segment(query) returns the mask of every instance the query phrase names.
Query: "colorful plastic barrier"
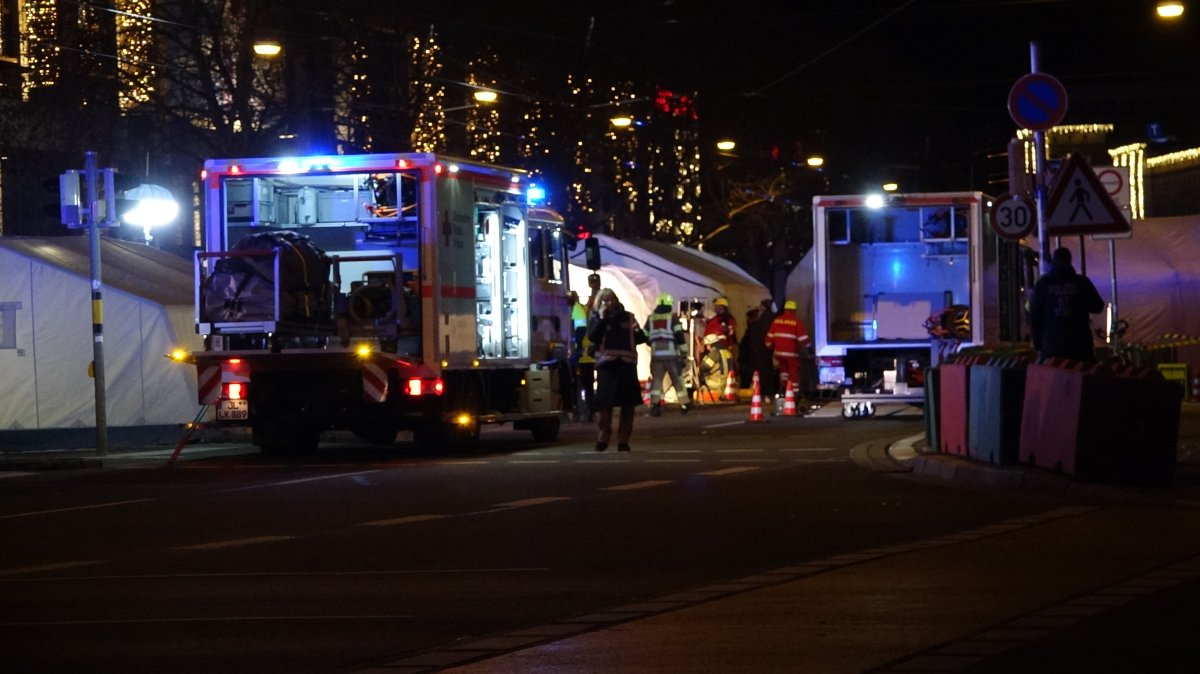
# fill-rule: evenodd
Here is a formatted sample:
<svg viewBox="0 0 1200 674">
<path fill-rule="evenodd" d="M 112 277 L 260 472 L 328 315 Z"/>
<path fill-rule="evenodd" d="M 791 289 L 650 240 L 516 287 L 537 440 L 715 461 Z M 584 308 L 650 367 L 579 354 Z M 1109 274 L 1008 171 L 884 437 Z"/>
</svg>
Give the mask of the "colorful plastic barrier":
<svg viewBox="0 0 1200 674">
<path fill-rule="evenodd" d="M 1070 361 L 1059 361 L 1030 365 L 1027 370 L 1018 457 L 1022 463 L 1058 471 L 1082 480 L 1126 484 L 1165 484 L 1174 477 L 1182 395 L 1178 386 L 1165 380 L 1155 371 L 1136 368 L 1114 368 Z"/>
</svg>

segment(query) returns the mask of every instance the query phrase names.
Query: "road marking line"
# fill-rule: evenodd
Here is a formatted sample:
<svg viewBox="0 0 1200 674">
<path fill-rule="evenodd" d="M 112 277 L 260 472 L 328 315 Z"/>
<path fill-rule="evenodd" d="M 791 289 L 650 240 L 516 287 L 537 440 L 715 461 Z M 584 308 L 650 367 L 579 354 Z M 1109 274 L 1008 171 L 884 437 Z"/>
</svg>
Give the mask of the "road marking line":
<svg viewBox="0 0 1200 674">
<path fill-rule="evenodd" d="M 437 462 L 437 465 L 446 466 L 471 465 L 488 465 L 490 462 L 486 460 L 453 460 L 451 461 L 441 461 Z"/>
<path fill-rule="evenodd" d="M 741 425 L 745 424 L 745 421 L 736 421 L 734 422 L 728 422 L 717 424 L 712 424 L 703 426 L 703 428 L 719 428 L 732 426 Z"/>
<path fill-rule="evenodd" d="M 261 536 L 212 542 L 192 545 L 178 546 L 174 549 L 181 550 L 205 550 L 218 549 L 263 543 L 274 542 L 292 539 L 292 536 L 275 535 L 275 536 L 268 535 L 266 536 Z"/>
<path fill-rule="evenodd" d="M 702 459 L 647 459 L 645 463 L 702 463 Z"/>
<path fill-rule="evenodd" d="M 38 474 L 35 472 L 9 471 L 0 471 L 0 479 L 7 478 L 19 477 Z"/>
<path fill-rule="evenodd" d="M 751 458 L 741 457 L 743 458 L 729 459 L 720 459 L 720 463 L 778 463 L 780 459 L 772 458 Z"/>
<path fill-rule="evenodd" d="M 402 517 L 364 522 L 356 524 L 355 526 L 387 526 L 431 521 L 449 518 L 449 515 L 414 515 Z"/>
<path fill-rule="evenodd" d="M 822 447 L 820 448 L 785 448 L 778 451 L 782 452 L 826 452 L 835 451 L 834 448 Z"/>
<path fill-rule="evenodd" d="M 744 466 L 740 467 L 733 467 L 697 473 L 700 475 L 715 477 L 735 474 L 758 470 L 758 466 Z"/>
<path fill-rule="evenodd" d="M 150 502 L 157 499 L 146 498 L 144 499 L 136 499 L 98 504 L 62 508 L 46 510 L 12 514 L 0 516 L 0 519 L 9 519 L 56 513 L 69 512 L 93 509 L 105 508 L 138 503 Z"/>
<path fill-rule="evenodd" d="M 714 453 L 720 454 L 725 453 L 760 453 L 765 451 L 764 449 L 756 448 L 744 448 L 740 449 L 720 449 L 714 450 Z"/>
<path fill-rule="evenodd" d="M 599 491 L 628 491 L 670 484 L 674 482 L 673 480 L 648 480 L 645 481 L 600 488 Z"/>
<path fill-rule="evenodd" d="M 562 462 L 557 459 L 513 459 L 509 460 L 509 464 L 557 464 Z"/>
<path fill-rule="evenodd" d="M 180 618 L 127 619 L 29 622 L 16 622 L 0 623 L 4 627 L 32 627 L 100 625 L 165 624 L 198 623 L 243 622 L 282 621 L 358 620 L 403 619 L 414 619 L 416 615 L 402 614 L 380 614 L 378 615 L 324 615 L 302 616 L 290 615 L 268 616 L 245 616 Z"/>
<path fill-rule="evenodd" d="M 697 454 L 705 450 L 697 449 L 676 449 L 674 450 L 651 450 L 651 454 Z"/>
<path fill-rule="evenodd" d="M 253 485 L 228 489 L 222 491 L 227 492 L 233 492 L 264 488 L 283 486 L 287 486 L 312 482 L 364 475 L 381 472 L 378 468 L 372 470 L 362 471 L 304 478 Z"/>
<path fill-rule="evenodd" d="M 62 562 L 8 569 L 0 569 L 0 576 L 9 576 L 58 570 L 90 565 L 100 564 L 100 561 L 71 561 L 67 562 Z"/>
<path fill-rule="evenodd" d="M 537 497 L 496 504 L 492 507 L 499 508 L 515 508 L 539 505 L 555 502 L 570 500 L 567 497 L 548 496 L 550 497 Z"/>
</svg>

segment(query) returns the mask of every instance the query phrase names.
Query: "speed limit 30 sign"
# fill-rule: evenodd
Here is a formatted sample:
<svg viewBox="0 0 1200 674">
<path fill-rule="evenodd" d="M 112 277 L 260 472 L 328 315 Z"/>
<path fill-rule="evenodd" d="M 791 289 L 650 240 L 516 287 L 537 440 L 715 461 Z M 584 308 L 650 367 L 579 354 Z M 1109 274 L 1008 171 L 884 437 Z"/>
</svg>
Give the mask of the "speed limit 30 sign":
<svg viewBox="0 0 1200 674">
<path fill-rule="evenodd" d="M 1032 203 L 1024 197 L 1017 195 L 1004 194 L 996 200 L 991 209 L 991 225 L 996 234 L 1002 238 L 1015 241 L 1025 238 L 1031 234 L 1035 226 L 1035 213 Z"/>
</svg>

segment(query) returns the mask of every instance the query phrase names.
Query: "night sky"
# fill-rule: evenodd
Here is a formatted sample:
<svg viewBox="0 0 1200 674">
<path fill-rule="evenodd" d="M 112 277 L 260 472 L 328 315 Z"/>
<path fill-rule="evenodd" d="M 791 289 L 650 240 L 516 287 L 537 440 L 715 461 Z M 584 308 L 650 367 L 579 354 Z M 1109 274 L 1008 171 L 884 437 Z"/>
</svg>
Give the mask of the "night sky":
<svg viewBox="0 0 1200 674">
<path fill-rule="evenodd" d="M 412 20 L 433 22 L 450 54 L 460 45 L 487 43 L 529 65 L 530 81 L 501 83 L 528 95 L 554 97 L 563 69 L 584 66 L 597 75 L 696 93 L 705 142 L 731 136 L 748 157 L 778 146 L 784 155 L 822 153 L 830 169 L 865 185 L 895 178 L 907 189 L 964 189 L 979 182 L 980 156 L 1001 151 L 1016 129 L 1005 106 L 1010 87 L 1030 66 L 1030 42 L 1039 44 L 1041 70 L 1060 78 L 1072 99 L 1065 124 L 1115 123 L 1114 145 L 1146 139 L 1146 124 L 1157 123 L 1182 147 L 1200 146 L 1200 21 L 1200 7 L 1192 7 L 1181 21 L 1168 25 L 1154 17 L 1154 0 L 861 0 L 715 3 L 680 0 L 654 0 L 639 2 L 578 3 L 529 1 L 520 3 L 410 2 Z"/>
</svg>

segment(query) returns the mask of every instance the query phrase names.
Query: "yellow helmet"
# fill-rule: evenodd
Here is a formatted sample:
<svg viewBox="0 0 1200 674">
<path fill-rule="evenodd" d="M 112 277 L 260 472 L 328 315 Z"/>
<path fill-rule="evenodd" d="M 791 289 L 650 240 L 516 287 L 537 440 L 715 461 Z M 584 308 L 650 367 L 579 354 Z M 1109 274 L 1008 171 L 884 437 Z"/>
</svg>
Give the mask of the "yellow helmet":
<svg viewBox="0 0 1200 674">
<path fill-rule="evenodd" d="M 673 296 L 669 293 L 664 292 L 659 295 L 657 299 L 657 306 L 674 306 L 674 300 Z"/>
<path fill-rule="evenodd" d="M 728 307 L 730 302 L 724 297 L 718 297 L 714 302 L 714 306 L 721 306 Z"/>
<path fill-rule="evenodd" d="M 786 300 L 783 306 L 784 310 L 797 310 L 797 303 L 793 300 Z"/>
</svg>

